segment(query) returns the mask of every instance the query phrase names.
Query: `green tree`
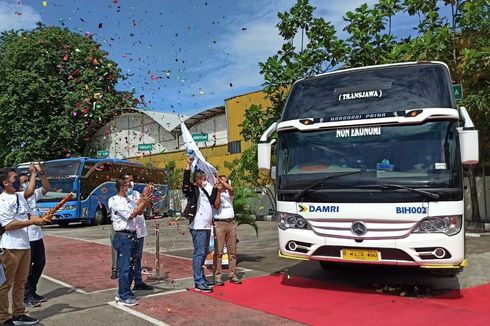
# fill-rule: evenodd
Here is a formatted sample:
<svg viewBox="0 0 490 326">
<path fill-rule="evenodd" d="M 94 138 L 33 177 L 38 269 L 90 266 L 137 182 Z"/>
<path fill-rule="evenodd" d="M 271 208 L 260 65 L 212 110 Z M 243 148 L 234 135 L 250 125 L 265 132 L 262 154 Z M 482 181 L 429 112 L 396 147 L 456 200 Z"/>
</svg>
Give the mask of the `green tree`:
<svg viewBox="0 0 490 326">
<path fill-rule="evenodd" d="M 403 0 L 381 0 L 371 7 L 365 4 L 345 14 L 344 19 L 348 24 L 344 29 L 348 34 L 344 42 L 338 39 L 335 30 L 329 22 L 313 17 L 314 9 L 307 0 L 298 0 L 289 12 L 279 13 L 280 22 L 276 25 L 285 42 L 279 52 L 272 56 L 264 63 L 259 63 L 265 82 L 265 91 L 272 102 L 271 108 L 264 108 L 261 113 L 258 106 L 252 106 L 247 113 L 243 125 L 243 135 L 247 139 L 257 142 L 260 135 L 272 122 L 278 119 L 290 87 L 297 79 L 334 68 L 340 63 L 350 67 L 396 62 L 426 60 L 441 60 L 449 65 L 454 82 L 463 84 L 465 96 L 462 103 L 469 111 L 480 133 L 480 151 L 482 160 L 489 159 L 488 149 L 490 142 L 490 19 L 488 0 Z M 405 39 L 400 39 L 393 35 L 391 29 L 393 18 L 404 13 L 418 18 L 413 35 Z M 472 175 L 473 169 L 469 169 L 470 174 L 473 214 L 473 221 L 480 221 L 476 189 Z M 240 160 L 235 167 L 238 175 L 250 168 L 250 161 Z M 450 17 L 442 16 L 440 12 L 450 12 Z M 299 49 L 297 45 L 298 39 L 302 40 Z M 307 47 L 303 38 L 306 32 Z"/>
<path fill-rule="evenodd" d="M 338 64 L 344 57 L 346 49 L 344 41 L 337 38 L 334 26 L 322 18 L 315 18 L 313 14 L 315 9 L 307 0 L 298 0 L 296 4 L 287 12 L 278 13 L 279 22 L 276 26 L 280 34 L 284 39 L 284 43 L 279 51 L 264 62 L 259 63 L 260 73 L 265 77 L 264 89 L 272 104 L 261 121 L 257 121 L 263 132 L 269 126 L 268 122 L 278 120 L 291 84 L 298 79 L 330 70 Z"/>
<path fill-rule="evenodd" d="M 134 105 L 132 94 L 115 91 L 116 82 L 122 77 L 116 63 L 108 59 L 108 53 L 100 49 L 100 45 L 93 40 L 90 35 L 83 36 L 62 28 L 39 26 L 32 31 L 5 31 L 0 37 L 0 125 L 0 163 L 4 165 L 12 165 L 16 163 L 41 159 L 50 159 L 80 154 L 87 150 L 85 147 L 93 133 L 123 108 Z"/>
</svg>

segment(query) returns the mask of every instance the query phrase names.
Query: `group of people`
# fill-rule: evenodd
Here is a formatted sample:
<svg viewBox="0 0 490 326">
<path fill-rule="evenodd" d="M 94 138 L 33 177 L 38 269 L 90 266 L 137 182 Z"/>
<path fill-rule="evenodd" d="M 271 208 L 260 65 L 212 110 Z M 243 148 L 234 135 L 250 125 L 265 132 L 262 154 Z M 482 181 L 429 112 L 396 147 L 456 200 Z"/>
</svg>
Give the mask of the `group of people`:
<svg viewBox="0 0 490 326">
<path fill-rule="evenodd" d="M 50 191 L 50 185 L 41 163 L 37 165 L 31 164 L 29 168 L 29 176 L 25 174 L 17 175 L 15 169 L 4 168 L 0 170 L 0 187 L 3 191 L 0 195 L 0 222 L 2 233 L 0 243 L 1 252 L 0 259 L 5 277 L 5 281 L 0 286 L 0 325 L 30 325 L 39 323 L 39 319 L 26 315 L 26 307 L 35 307 L 46 301 L 46 297 L 37 294 L 37 285 L 45 265 L 45 251 L 41 226 L 50 222 L 52 218 L 49 214 L 39 217 L 37 213 L 36 202 Z M 37 174 L 42 182 L 42 186 L 36 189 L 36 178 Z M 9 291 L 12 291 L 12 301 L 9 300 Z M 12 312 L 8 311 L 11 304 Z"/>
<path fill-rule="evenodd" d="M 142 274 L 141 262 L 143 253 L 144 239 L 148 234 L 145 219 L 143 214 L 145 209 L 151 205 L 152 191 L 152 185 L 147 185 L 144 189 L 141 195 L 134 187 L 134 178 L 132 174 L 124 174 L 119 177 L 115 183 L 117 194 L 109 199 L 108 204 L 111 216 L 112 224 L 111 234 L 112 254 L 112 270 L 111 279 L 118 279 L 118 294 L 115 299 L 118 304 L 128 306 L 133 306 L 139 304 L 133 290 L 151 290 L 153 287 L 145 283 L 142 278 Z M 134 285 L 132 289 L 130 288 L 134 280 Z"/>
<path fill-rule="evenodd" d="M 183 177 L 183 192 L 188 201 L 183 214 L 189 221 L 189 226 L 194 248 L 193 257 L 193 271 L 195 290 L 203 292 L 212 292 L 213 286 L 225 285 L 222 279 L 222 259 L 226 245 L 229 263 L 228 278 L 229 282 L 235 284 L 242 284 L 236 273 L 236 265 L 237 261 L 236 250 L 236 223 L 233 206 L 234 191 L 226 176 L 222 175 L 214 178 L 214 185 L 209 185 L 205 172 L 201 170 L 194 171 L 192 175 L 192 182 L 190 181 L 193 158 L 188 156 L 187 164 Z M 213 259 L 213 280 L 207 280 L 204 271 L 204 264 L 209 251 L 209 244 L 212 231 L 214 231 L 215 241 L 215 249 Z"/>
<path fill-rule="evenodd" d="M 0 169 L 0 186 L 3 190 L 0 196 L 0 222 L 2 233 L 0 243 L 1 252 L 0 259 L 5 275 L 5 281 L 0 286 L 0 325 L 30 325 L 39 323 L 39 319 L 26 315 L 26 307 L 37 307 L 48 298 L 37 294 L 37 285 L 45 264 L 45 251 L 41 226 L 51 222 L 52 215 L 37 216 L 36 202 L 50 191 L 50 185 L 41 163 L 29 165 L 29 175 L 17 175 L 16 169 Z M 183 214 L 189 220 L 194 250 L 193 255 L 193 274 L 196 291 L 211 292 L 214 285 L 224 285 L 221 277 L 223 253 L 226 245 L 229 262 L 229 282 L 236 284 L 242 283 L 236 274 L 236 224 L 233 207 L 234 192 L 226 176 L 215 177 L 214 185 L 207 184 L 207 175 L 201 170 L 194 171 L 190 182 L 192 158 L 188 158 L 185 171 L 182 190 L 188 202 Z M 118 294 L 115 299 L 120 305 L 133 306 L 138 304 L 133 290 L 151 290 L 153 287 L 143 282 L 141 263 L 143 253 L 144 239 L 148 234 L 143 211 L 151 205 L 152 193 L 152 185 L 147 185 L 141 194 L 134 189 L 133 174 L 123 174 L 115 182 L 117 194 L 109 199 L 108 205 L 112 219 L 111 241 L 113 254 L 112 279 L 118 279 Z M 213 280 L 207 280 L 203 271 L 205 260 L 209 252 L 209 246 L 212 229 L 215 236 L 215 250 L 213 262 Z M 38 175 L 42 186 L 36 189 L 36 179 Z M 9 295 L 12 290 L 12 299 L 10 304 Z M 8 310 L 12 305 L 12 313 Z"/>
</svg>

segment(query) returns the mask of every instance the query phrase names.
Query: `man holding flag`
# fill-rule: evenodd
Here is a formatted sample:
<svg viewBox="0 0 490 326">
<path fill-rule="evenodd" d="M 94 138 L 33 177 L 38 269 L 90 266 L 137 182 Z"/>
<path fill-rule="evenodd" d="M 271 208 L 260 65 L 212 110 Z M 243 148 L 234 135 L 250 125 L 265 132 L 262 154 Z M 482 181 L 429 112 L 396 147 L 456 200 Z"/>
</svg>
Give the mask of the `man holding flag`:
<svg viewBox="0 0 490 326">
<path fill-rule="evenodd" d="M 185 124 L 182 121 L 181 125 L 183 138 L 186 144 L 187 162 L 187 166 L 184 172 L 182 190 L 187 200 L 187 205 L 182 215 L 189 219 L 189 226 L 193 241 L 194 252 L 193 253 L 193 272 L 196 291 L 207 292 L 212 292 L 210 285 L 207 281 L 203 269 L 204 262 L 209 250 L 209 245 L 211 232 L 213 225 L 213 216 L 212 207 L 214 206 L 218 196 L 218 191 L 216 187 L 207 187 L 207 184 L 214 184 L 214 175 L 217 171 L 212 165 L 206 162 L 195 142 L 192 138 Z M 190 180 L 191 170 L 193 170 L 192 177 L 192 184 Z"/>
</svg>

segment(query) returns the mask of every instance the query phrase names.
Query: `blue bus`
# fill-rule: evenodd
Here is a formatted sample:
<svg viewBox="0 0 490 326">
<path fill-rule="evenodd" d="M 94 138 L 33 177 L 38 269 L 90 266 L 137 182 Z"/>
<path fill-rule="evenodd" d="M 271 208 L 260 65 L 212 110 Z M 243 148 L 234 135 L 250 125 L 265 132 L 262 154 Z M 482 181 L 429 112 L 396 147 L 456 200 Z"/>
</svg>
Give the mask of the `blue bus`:
<svg viewBox="0 0 490 326">
<path fill-rule="evenodd" d="M 168 209 L 168 180 L 166 172 L 162 169 L 146 167 L 139 163 L 113 158 L 97 159 L 85 157 L 70 158 L 47 161 L 42 163 L 47 177 L 51 185 L 51 189 L 46 196 L 38 201 L 38 214 L 43 214 L 58 203 L 63 198 L 71 192 L 75 195 L 72 200 L 68 201 L 63 208 L 56 212 L 53 222 L 65 227 L 71 222 L 81 222 L 88 225 L 98 225 L 109 222 L 108 209 L 108 199 L 116 194 L 115 181 L 122 174 L 131 173 L 134 177 L 135 189 L 141 193 L 146 185 L 151 182 L 155 185 L 151 208 L 145 212 L 145 217 L 165 214 Z M 17 166 L 18 173 L 26 172 L 30 163 L 24 163 Z M 36 188 L 41 186 L 41 182 L 38 178 Z"/>
</svg>

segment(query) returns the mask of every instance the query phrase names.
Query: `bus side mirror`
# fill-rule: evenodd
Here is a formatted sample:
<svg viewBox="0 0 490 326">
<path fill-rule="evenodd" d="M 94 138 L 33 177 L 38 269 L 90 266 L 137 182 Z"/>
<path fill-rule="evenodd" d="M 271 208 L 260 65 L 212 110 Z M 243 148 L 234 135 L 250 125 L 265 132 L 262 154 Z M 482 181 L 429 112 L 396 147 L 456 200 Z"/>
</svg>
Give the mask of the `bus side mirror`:
<svg viewBox="0 0 490 326">
<path fill-rule="evenodd" d="M 464 128 L 458 128 L 461 156 L 461 160 L 462 164 L 467 165 L 476 165 L 479 161 L 479 147 L 478 130 L 473 129 L 469 130 L 465 130 Z"/>
<path fill-rule="evenodd" d="M 270 174 L 271 166 L 271 156 L 272 142 L 263 142 L 258 144 L 257 152 L 258 158 L 258 165 L 259 173 L 261 174 L 268 175 Z"/>
</svg>

